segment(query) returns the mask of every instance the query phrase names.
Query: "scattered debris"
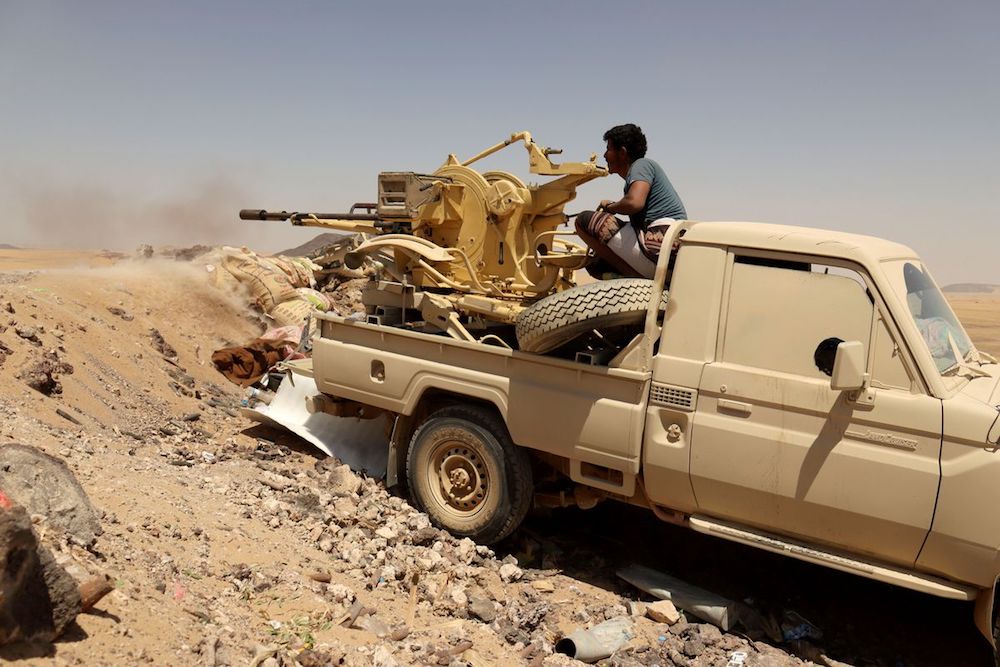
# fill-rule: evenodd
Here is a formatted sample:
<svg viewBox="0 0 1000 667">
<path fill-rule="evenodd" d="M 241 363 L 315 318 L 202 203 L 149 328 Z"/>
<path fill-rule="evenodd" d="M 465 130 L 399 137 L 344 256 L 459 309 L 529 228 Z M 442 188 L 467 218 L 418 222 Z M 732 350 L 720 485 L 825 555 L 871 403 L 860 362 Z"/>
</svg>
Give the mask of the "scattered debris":
<svg viewBox="0 0 1000 667">
<path fill-rule="evenodd" d="M 84 425 L 79 420 L 72 415 L 61 408 L 56 408 L 55 411 L 57 415 L 77 425 Z"/>
</svg>

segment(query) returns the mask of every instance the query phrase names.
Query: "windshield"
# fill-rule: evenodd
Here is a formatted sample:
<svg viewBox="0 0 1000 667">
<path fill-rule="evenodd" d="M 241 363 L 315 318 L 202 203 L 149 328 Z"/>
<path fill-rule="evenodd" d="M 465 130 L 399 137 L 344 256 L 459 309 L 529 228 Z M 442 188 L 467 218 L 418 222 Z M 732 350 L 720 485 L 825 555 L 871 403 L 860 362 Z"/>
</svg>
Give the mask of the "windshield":
<svg viewBox="0 0 1000 667">
<path fill-rule="evenodd" d="M 930 275 L 917 259 L 886 262 L 887 273 L 894 287 L 907 305 L 909 313 L 915 323 L 923 341 L 931 355 L 939 372 L 943 374 L 958 366 L 960 362 L 967 360 L 974 347 L 969 337 Z M 956 358 L 955 349 L 961 357 Z"/>
</svg>

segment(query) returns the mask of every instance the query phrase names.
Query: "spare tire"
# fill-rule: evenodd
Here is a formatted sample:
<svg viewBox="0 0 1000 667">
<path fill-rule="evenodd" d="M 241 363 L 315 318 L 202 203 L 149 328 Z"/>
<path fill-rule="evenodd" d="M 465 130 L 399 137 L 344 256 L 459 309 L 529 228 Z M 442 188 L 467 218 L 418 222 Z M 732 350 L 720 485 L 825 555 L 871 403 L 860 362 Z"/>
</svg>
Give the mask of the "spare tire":
<svg viewBox="0 0 1000 667">
<path fill-rule="evenodd" d="M 639 326 L 643 323 L 651 296 L 653 284 L 651 280 L 630 278 L 600 281 L 576 287 L 545 297 L 520 313 L 516 321 L 516 335 L 520 349 L 527 352 L 544 353 L 551 351 L 592 330 L 599 330 L 612 327 Z M 661 308 L 665 308 L 668 292 L 662 292 Z"/>
</svg>

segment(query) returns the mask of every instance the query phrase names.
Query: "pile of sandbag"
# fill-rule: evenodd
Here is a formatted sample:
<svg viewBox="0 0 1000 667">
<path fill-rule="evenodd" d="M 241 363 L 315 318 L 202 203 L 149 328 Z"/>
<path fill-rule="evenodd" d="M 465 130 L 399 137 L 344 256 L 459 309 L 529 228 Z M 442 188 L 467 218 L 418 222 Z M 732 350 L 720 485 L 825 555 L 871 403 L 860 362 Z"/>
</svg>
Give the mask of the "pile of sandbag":
<svg viewBox="0 0 1000 667">
<path fill-rule="evenodd" d="M 315 272 L 321 270 L 321 266 L 304 257 L 262 257 L 246 248 L 222 247 L 207 267 L 211 274 L 212 284 L 220 288 L 234 290 L 241 284 L 249 292 L 253 305 L 273 320 L 276 327 L 301 326 L 313 310 L 327 311 L 332 307 L 331 302 L 325 294 L 316 290 Z"/>
</svg>

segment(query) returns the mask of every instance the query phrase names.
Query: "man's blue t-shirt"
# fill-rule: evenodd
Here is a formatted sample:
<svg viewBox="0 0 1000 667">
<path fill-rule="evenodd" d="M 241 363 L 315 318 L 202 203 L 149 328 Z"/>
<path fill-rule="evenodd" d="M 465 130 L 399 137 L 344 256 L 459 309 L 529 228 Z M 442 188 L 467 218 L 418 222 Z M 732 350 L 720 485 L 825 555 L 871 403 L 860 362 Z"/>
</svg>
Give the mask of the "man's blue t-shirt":
<svg viewBox="0 0 1000 667">
<path fill-rule="evenodd" d="M 632 223 L 638 230 L 644 230 L 649 222 L 663 218 L 671 218 L 679 220 L 687 219 L 686 211 L 682 202 L 660 165 L 651 159 L 641 158 L 633 162 L 625 179 L 625 194 L 635 181 L 643 181 L 650 184 L 650 189 L 646 202 L 645 208 L 638 212 L 629 216 Z"/>
</svg>

